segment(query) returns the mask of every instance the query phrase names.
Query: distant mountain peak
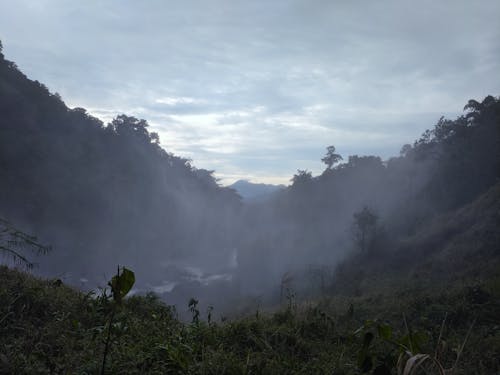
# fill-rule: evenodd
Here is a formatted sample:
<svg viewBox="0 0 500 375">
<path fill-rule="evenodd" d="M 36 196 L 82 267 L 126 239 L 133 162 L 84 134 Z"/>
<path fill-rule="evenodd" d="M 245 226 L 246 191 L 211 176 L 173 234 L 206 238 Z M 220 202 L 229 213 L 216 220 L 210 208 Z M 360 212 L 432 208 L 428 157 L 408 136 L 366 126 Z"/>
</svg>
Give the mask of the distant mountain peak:
<svg viewBox="0 0 500 375">
<path fill-rule="evenodd" d="M 277 185 L 261 183 L 254 183 L 247 180 L 242 179 L 237 181 L 231 185 L 229 187 L 237 191 L 237 192 L 244 200 L 249 201 L 259 201 L 264 200 L 268 198 L 275 193 L 285 188 L 285 185 Z"/>
</svg>

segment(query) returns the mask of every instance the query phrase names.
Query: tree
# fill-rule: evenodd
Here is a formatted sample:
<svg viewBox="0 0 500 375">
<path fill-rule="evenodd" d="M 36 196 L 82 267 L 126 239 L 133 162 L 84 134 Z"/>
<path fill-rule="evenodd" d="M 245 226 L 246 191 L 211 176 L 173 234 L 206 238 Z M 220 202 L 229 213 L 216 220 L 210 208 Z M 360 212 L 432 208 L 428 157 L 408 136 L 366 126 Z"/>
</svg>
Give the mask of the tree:
<svg viewBox="0 0 500 375">
<path fill-rule="evenodd" d="M 368 250 L 375 237 L 377 229 L 378 216 L 369 208 L 365 206 L 362 210 L 354 214 L 353 233 L 354 239 L 361 252 L 364 253 Z"/>
<path fill-rule="evenodd" d="M 11 258 L 16 264 L 20 264 L 31 270 L 36 265 L 29 260 L 23 252 L 23 250 L 28 249 L 37 254 L 45 254 L 50 251 L 50 247 L 42 245 L 37 242 L 37 238 L 27 234 L 14 227 L 10 222 L 0 218 L 0 251 Z"/>
<path fill-rule="evenodd" d="M 403 157 L 408 157 L 412 151 L 412 146 L 410 144 L 406 144 L 404 145 L 403 145 L 400 151 L 400 156 Z"/>
<path fill-rule="evenodd" d="M 334 165 L 343 159 L 341 155 L 334 152 L 336 151 L 335 146 L 332 145 L 327 147 L 327 152 L 325 156 L 320 160 L 327 165 L 327 169 L 332 169 Z"/>
<path fill-rule="evenodd" d="M 134 136 L 147 141 L 155 143 L 157 137 L 158 138 L 157 134 L 153 136 L 152 140 L 147 128 L 149 126 L 146 120 L 142 119 L 138 119 L 132 116 L 121 114 L 116 117 L 108 126 L 116 132 L 116 134 L 123 136 Z"/>
<path fill-rule="evenodd" d="M 297 174 L 295 174 L 291 180 L 293 182 L 293 186 L 299 186 L 304 185 L 312 181 L 312 174 L 310 171 L 306 170 L 297 170 Z"/>
</svg>

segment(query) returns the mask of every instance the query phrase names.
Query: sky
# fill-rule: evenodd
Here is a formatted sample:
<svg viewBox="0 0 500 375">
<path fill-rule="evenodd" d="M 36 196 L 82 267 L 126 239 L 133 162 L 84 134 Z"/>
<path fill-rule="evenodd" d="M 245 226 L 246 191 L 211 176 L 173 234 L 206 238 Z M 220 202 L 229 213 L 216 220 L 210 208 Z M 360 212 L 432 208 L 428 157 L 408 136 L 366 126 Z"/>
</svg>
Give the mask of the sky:
<svg viewBox="0 0 500 375">
<path fill-rule="evenodd" d="M 69 107 L 83 107 L 106 123 L 120 113 L 147 119 L 151 131 L 159 132 L 162 146 L 169 152 L 192 159 L 195 167 L 214 170 L 221 184 L 229 184 L 239 179 L 268 183 L 288 183 L 297 169 L 308 169 L 316 176 L 326 167 L 320 162 L 328 146 L 333 144 L 345 159 L 350 155 L 378 155 L 385 159 L 397 155 L 403 143 L 411 143 L 442 116 L 456 118 L 470 98 L 481 100 L 487 95 L 500 96 L 500 0 L 422 0 L 300 0 L 187 0 L 177 1 L 155 0 L 134 1 L 130 0 L 0 0 L 0 37 L 6 58 L 15 62 L 28 77 L 42 82 L 53 92 L 58 92 Z"/>
</svg>

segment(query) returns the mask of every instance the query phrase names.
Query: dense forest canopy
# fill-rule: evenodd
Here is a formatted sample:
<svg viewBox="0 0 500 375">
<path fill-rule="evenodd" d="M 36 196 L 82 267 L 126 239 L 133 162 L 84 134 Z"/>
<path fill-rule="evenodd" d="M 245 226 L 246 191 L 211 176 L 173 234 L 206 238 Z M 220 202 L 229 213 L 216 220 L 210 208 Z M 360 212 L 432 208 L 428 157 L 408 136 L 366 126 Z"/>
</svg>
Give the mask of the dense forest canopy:
<svg viewBox="0 0 500 375">
<path fill-rule="evenodd" d="M 220 298 L 252 296 L 276 299 L 283 284 L 296 280 L 295 288 L 305 294 L 334 287 L 333 269 L 349 254 L 362 253 L 380 257 L 398 249 L 401 241 L 413 235 L 437 216 L 471 202 L 500 180 L 500 98 L 489 96 L 480 101 L 470 100 L 465 106 L 463 115 L 454 120 L 442 118 L 418 140 L 402 147 L 400 155 L 385 161 L 376 156 L 350 155 L 343 161 L 333 145 L 328 146 L 323 161 L 327 167 L 321 175 L 313 176 L 308 170 L 299 170 L 288 187 L 275 193 L 268 200 L 244 203 L 234 190 L 220 186 L 211 171 L 195 168 L 190 160 L 172 154 L 161 148 L 158 134 L 149 131 L 147 120 L 120 114 L 107 125 L 80 108 L 69 109 L 58 94 L 53 94 L 41 83 L 30 80 L 0 53 L 0 216 L 52 246 L 54 250 L 45 258 L 39 272 L 59 275 L 70 284 L 93 287 L 104 282 L 104 275 L 121 263 L 136 270 L 139 288 L 168 292 L 167 299 L 183 302 L 193 295 L 203 295 L 207 303 L 223 303 Z M 217 285 L 218 291 L 212 293 L 211 285 Z"/>
</svg>

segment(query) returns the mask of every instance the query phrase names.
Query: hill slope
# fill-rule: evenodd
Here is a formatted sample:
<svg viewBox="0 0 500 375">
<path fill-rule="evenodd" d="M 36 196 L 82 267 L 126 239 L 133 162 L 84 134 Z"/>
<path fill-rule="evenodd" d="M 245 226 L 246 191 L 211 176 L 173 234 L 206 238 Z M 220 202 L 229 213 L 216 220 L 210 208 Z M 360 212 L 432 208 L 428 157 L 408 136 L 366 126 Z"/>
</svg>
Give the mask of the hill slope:
<svg viewBox="0 0 500 375">
<path fill-rule="evenodd" d="M 458 209 L 437 216 L 420 227 L 417 233 L 392 242 L 387 243 L 387 247 L 382 250 L 362 254 L 358 253 L 346 259 L 338 268 L 333 287 L 337 292 L 362 294 L 384 287 L 430 287 L 440 284 L 447 285 L 455 283 L 474 283 L 494 277 L 500 273 L 500 182 L 472 202 Z"/>
<path fill-rule="evenodd" d="M 187 159 L 172 155 L 161 148 L 158 135 L 150 132 L 146 121 L 123 115 L 118 116 L 109 124 L 105 125 L 81 108 L 69 109 L 57 94 L 51 94 L 43 84 L 28 79 L 13 63 L 5 59 L 0 51 L 0 216 L 27 232 L 36 234 L 42 242 L 52 245 L 55 250 L 44 261 L 44 270 L 48 273 L 64 274 L 65 279 L 77 285 L 80 279 L 91 280 L 92 287 L 102 281 L 102 274 L 118 264 L 133 265 L 136 271 L 154 283 L 164 270 L 161 265 L 166 262 L 198 256 L 208 258 L 214 263 L 227 259 L 232 240 L 225 230 L 231 231 L 234 214 L 240 207 L 239 197 L 230 189 L 219 187 L 210 171 L 194 168 Z M 192 235 L 193 228 L 197 228 L 197 236 Z"/>
</svg>

